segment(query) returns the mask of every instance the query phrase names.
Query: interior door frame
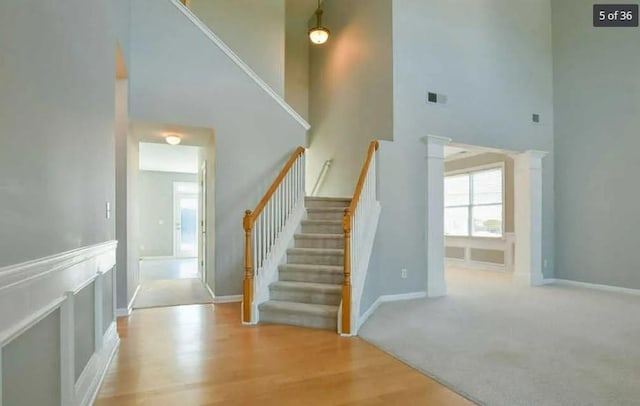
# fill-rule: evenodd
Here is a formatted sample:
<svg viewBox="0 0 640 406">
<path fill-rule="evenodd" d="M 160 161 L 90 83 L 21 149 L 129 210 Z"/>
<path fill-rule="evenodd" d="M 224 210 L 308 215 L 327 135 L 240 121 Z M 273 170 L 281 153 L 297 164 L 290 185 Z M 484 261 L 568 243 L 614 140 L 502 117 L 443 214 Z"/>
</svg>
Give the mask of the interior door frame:
<svg viewBox="0 0 640 406">
<path fill-rule="evenodd" d="M 207 227 L 207 162 L 205 159 L 202 163 L 200 170 L 199 189 L 199 224 L 200 228 L 198 258 L 198 264 L 202 280 L 206 285 L 207 279 L 206 271 L 207 257 L 206 253 L 207 243 L 207 235 L 206 231 Z"/>
</svg>

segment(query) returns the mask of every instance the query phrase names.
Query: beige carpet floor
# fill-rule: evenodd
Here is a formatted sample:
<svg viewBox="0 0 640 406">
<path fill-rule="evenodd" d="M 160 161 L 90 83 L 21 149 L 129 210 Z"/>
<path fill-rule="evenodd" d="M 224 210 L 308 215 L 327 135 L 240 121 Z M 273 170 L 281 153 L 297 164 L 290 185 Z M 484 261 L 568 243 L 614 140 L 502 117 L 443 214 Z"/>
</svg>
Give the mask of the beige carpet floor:
<svg viewBox="0 0 640 406">
<path fill-rule="evenodd" d="M 199 279 L 177 279 L 175 280 L 153 280 L 143 281 L 133 307 L 135 309 L 170 306 L 195 304 L 213 303 L 213 299 L 201 280 Z"/>
<path fill-rule="evenodd" d="M 442 298 L 383 304 L 360 330 L 360 335 L 366 340 L 436 379 L 479 404 L 514 406 L 522 405 L 549 406 L 627 406 L 640 405 L 640 296 L 558 285 L 533 288 L 516 286 L 504 275 L 473 271 L 448 271 L 449 296 Z"/>
</svg>

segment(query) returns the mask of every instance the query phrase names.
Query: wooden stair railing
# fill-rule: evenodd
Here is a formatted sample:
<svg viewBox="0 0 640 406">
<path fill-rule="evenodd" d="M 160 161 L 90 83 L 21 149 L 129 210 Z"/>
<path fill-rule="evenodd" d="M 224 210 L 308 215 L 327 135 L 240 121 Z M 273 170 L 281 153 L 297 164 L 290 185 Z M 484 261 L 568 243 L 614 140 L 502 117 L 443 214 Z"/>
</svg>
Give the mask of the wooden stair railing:
<svg viewBox="0 0 640 406">
<path fill-rule="evenodd" d="M 379 147 L 379 142 L 375 139 L 370 144 L 350 205 L 346 208 L 343 219 L 344 239 L 344 281 L 342 291 L 341 334 L 350 335 L 354 326 L 351 325 L 352 269 L 358 269 L 360 258 L 360 242 L 366 217 L 376 201 L 376 160 L 375 154 Z"/>
<path fill-rule="evenodd" d="M 305 151 L 304 147 L 298 147 L 291 156 L 265 194 L 253 211 L 247 209 L 243 221 L 243 226 L 245 233 L 245 256 L 243 290 L 242 322 L 250 323 L 254 320 L 252 312 L 254 297 L 254 277 L 264 264 L 280 233 L 286 224 L 289 217 L 295 208 L 303 201 L 305 193 Z"/>
</svg>

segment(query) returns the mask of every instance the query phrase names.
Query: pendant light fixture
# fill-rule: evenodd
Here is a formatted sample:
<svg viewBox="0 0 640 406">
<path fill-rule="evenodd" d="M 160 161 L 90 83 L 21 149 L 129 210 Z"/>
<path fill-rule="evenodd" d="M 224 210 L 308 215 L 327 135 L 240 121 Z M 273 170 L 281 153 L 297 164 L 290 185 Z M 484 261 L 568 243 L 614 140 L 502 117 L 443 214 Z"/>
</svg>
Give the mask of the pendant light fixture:
<svg viewBox="0 0 640 406">
<path fill-rule="evenodd" d="M 323 11 L 320 4 L 320 0 L 318 0 L 318 4 L 317 9 L 315 13 L 316 17 L 316 26 L 310 29 L 308 33 L 310 39 L 312 43 L 320 45 L 326 43 L 330 35 L 330 31 L 326 28 L 322 26 L 322 17 Z"/>
</svg>

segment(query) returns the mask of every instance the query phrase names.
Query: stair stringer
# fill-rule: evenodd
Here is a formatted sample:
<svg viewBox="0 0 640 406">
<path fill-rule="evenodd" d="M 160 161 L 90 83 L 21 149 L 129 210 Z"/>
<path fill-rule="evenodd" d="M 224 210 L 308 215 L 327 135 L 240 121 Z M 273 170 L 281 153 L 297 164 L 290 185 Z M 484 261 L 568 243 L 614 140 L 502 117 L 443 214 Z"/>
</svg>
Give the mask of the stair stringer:
<svg viewBox="0 0 640 406">
<path fill-rule="evenodd" d="M 293 247 L 295 234 L 300 230 L 302 219 L 306 218 L 306 210 L 303 198 L 300 202 L 293 210 L 283 229 L 279 234 L 275 242 L 262 267 L 256 271 L 254 282 L 254 300 L 252 306 L 252 320 L 250 324 L 256 324 L 260 321 L 259 314 L 259 305 L 269 300 L 270 295 L 269 286 L 278 280 L 278 266 L 286 262 L 287 249 Z"/>
<path fill-rule="evenodd" d="M 365 234 L 366 238 L 361 241 L 361 250 L 362 258 L 359 269 L 352 270 L 352 285 L 351 308 L 351 317 L 350 324 L 352 327 L 351 334 L 343 334 L 341 330 L 342 306 L 342 301 L 338 310 L 337 327 L 338 333 L 343 336 L 356 336 L 360 327 L 358 322 L 360 318 L 360 305 L 373 248 L 379 220 L 381 212 L 381 207 L 380 203 L 376 201 L 376 203 L 371 211 L 369 217 L 365 222 L 367 226 Z"/>
</svg>

